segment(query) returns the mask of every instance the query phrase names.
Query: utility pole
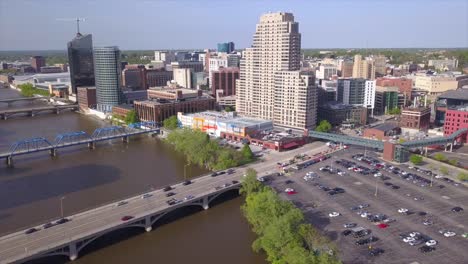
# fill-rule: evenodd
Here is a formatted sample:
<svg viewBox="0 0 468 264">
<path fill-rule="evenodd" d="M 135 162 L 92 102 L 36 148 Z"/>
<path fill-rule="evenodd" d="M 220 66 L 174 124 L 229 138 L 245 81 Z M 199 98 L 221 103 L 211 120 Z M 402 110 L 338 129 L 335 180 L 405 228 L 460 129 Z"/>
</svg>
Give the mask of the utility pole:
<svg viewBox="0 0 468 264">
<path fill-rule="evenodd" d="M 63 201 L 65 198 L 65 196 L 62 196 L 60 199 L 60 203 L 61 217 L 62 219 L 64 217 L 63 210 Z"/>
</svg>

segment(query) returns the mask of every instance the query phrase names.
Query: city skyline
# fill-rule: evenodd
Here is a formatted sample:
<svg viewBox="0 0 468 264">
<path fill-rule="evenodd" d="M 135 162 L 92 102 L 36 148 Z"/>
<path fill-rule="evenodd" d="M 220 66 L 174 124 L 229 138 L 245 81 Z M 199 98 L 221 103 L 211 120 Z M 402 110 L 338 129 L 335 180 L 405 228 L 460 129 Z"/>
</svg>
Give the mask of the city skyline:
<svg viewBox="0 0 468 264">
<path fill-rule="evenodd" d="M 101 14 L 108 1 L 64 2 L 53 0 L 46 0 L 39 3 L 27 0 L 16 1 L 8 0 L 0 0 L 0 33 L 9 36 L 7 41 L 0 43 L 0 50 L 62 50 L 66 48 L 66 43 L 76 34 L 76 24 L 72 21 L 62 21 L 66 18 L 84 17 L 86 21 L 80 24 L 81 32 L 93 34 L 95 46 L 119 45 L 122 50 L 180 49 L 192 49 L 215 48 L 217 43 L 232 41 L 241 49 L 251 46 L 250 36 L 255 32 L 251 26 L 261 14 L 279 11 L 292 12 L 301 24 L 303 48 L 460 48 L 468 47 L 468 3 L 462 0 L 444 1 L 414 1 L 410 3 L 401 1 L 378 1 L 362 0 L 358 1 L 334 0 L 320 3 L 303 1 L 269 2 L 267 8 L 263 3 L 243 1 L 233 3 L 224 1 L 213 3 L 209 1 L 194 3 L 185 0 L 179 1 L 159 1 L 139 0 L 135 2 L 135 8 L 129 10 L 126 1 L 112 1 L 112 12 Z M 29 21 L 34 21 L 34 26 L 16 17 L 20 14 L 27 17 Z"/>
</svg>

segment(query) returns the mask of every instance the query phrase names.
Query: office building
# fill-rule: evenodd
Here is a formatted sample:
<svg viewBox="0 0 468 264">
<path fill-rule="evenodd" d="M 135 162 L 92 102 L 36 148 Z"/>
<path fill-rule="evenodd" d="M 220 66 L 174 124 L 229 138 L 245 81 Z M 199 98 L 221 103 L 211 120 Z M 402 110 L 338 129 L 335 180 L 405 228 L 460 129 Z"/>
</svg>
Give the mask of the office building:
<svg viewBox="0 0 468 264">
<path fill-rule="evenodd" d="M 363 133 L 363 137 L 366 138 L 370 138 L 375 140 L 386 141 L 392 138 L 397 135 L 401 135 L 401 129 L 398 124 L 399 123 L 393 122 L 389 122 L 387 123 L 379 124 L 379 125 L 369 128 L 364 129 Z"/>
<path fill-rule="evenodd" d="M 232 42 L 229 42 L 225 43 L 218 43 L 217 46 L 217 51 L 219 52 L 230 53 L 234 51 L 235 50 L 234 43 Z"/>
<path fill-rule="evenodd" d="M 353 61 L 343 61 L 341 64 L 340 72 L 340 76 L 343 78 L 348 78 L 353 76 L 353 65 L 354 65 Z"/>
<path fill-rule="evenodd" d="M 87 34 L 83 35 L 78 32 L 76 36 L 72 41 L 68 42 L 67 46 L 68 50 L 68 56 L 69 68 L 71 83 L 71 92 L 76 95 L 77 92 L 77 87 L 87 87 L 95 85 L 93 57 L 92 36 L 91 34 Z"/>
<path fill-rule="evenodd" d="M 386 87 L 398 87 L 398 91 L 406 97 L 406 101 L 409 102 L 411 101 L 412 85 L 412 80 L 404 77 L 398 78 L 400 77 L 382 77 L 376 79 L 376 84 L 377 86 Z"/>
<path fill-rule="evenodd" d="M 364 59 L 363 60 L 361 55 L 357 54 L 354 58 L 353 71 L 352 77 L 355 78 L 361 78 L 370 80 L 374 80 L 375 78 L 375 64 L 374 60 L 368 58 Z"/>
<path fill-rule="evenodd" d="M 427 75 L 423 74 L 425 75 L 420 75 L 416 76 L 415 81 L 415 88 L 425 90 L 431 95 L 439 95 L 449 90 L 454 90 L 458 88 L 458 83 L 456 77 L 447 75 Z"/>
<path fill-rule="evenodd" d="M 146 72 L 146 78 L 147 86 L 150 87 L 161 87 L 167 85 L 167 82 L 173 80 L 173 71 L 167 71 L 164 69 L 147 69 Z"/>
<path fill-rule="evenodd" d="M 173 72 L 174 80 L 179 86 L 187 88 L 192 88 L 192 81 L 191 74 L 192 70 L 189 68 L 181 68 L 179 69 L 173 69 Z"/>
<path fill-rule="evenodd" d="M 387 75 L 386 58 L 385 56 L 373 56 L 372 59 L 374 64 L 375 72 L 375 77 L 381 77 Z"/>
<path fill-rule="evenodd" d="M 430 107 L 409 107 L 403 109 L 400 116 L 400 121 L 399 123 L 401 128 L 405 128 L 422 131 L 426 131 L 429 129 L 430 121 L 430 117 L 431 111 Z"/>
<path fill-rule="evenodd" d="M 374 114 L 382 115 L 386 113 L 391 110 L 405 106 L 405 96 L 399 92 L 399 87 L 383 86 L 377 86 L 376 85 Z"/>
<path fill-rule="evenodd" d="M 450 71 L 454 70 L 458 68 L 458 60 L 456 59 L 443 59 L 441 60 L 429 60 L 428 62 L 428 66 L 430 67 L 434 67 L 435 70 L 444 71 Z"/>
<path fill-rule="evenodd" d="M 169 64 L 177 59 L 175 59 L 175 55 L 173 52 L 169 51 L 154 51 L 155 57 L 154 61 L 162 62 L 165 64 Z"/>
<path fill-rule="evenodd" d="M 435 108 L 436 112 L 435 123 L 438 127 L 444 125 L 445 120 L 445 116 L 447 109 L 451 108 L 455 108 L 461 106 L 468 105 L 468 89 L 458 89 L 456 90 L 451 90 L 439 95 L 435 103 Z"/>
<path fill-rule="evenodd" d="M 96 93 L 96 88 L 94 87 L 78 87 L 77 90 L 77 100 L 79 105 L 80 111 L 85 111 L 91 108 L 95 109 L 97 104 Z"/>
<path fill-rule="evenodd" d="M 468 103 L 467 105 L 452 107 L 446 110 L 444 128 L 444 136 L 448 136 L 460 129 L 468 128 Z M 460 143 L 468 143 L 468 133 L 463 134 L 457 141 Z"/>
<path fill-rule="evenodd" d="M 318 107 L 318 120 L 325 120 L 329 121 L 333 125 L 340 125 L 359 126 L 367 124 L 368 116 L 367 110 L 365 107 L 339 103 L 335 101 L 336 102 L 331 102 L 321 103 Z"/>
<path fill-rule="evenodd" d="M 350 78 L 348 79 L 338 79 L 337 90 L 337 101 L 338 101 L 344 104 L 361 105 L 369 109 L 373 109 L 375 100 L 375 81 L 370 81 L 360 78 Z"/>
<path fill-rule="evenodd" d="M 320 80 L 329 80 L 332 76 L 336 76 L 338 72 L 336 66 L 331 64 L 323 64 L 319 66 L 319 67 L 316 71 L 316 78 Z"/>
<path fill-rule="evenodd" d="M 46 61 L 44 57 L 42 56 L 33 56 L 31 60 L 31 67 L 34 68 L 35 72 L 40 73 L 41 66 L 42 67 L 46 66 Z"/>
<path fill-rule="evenodd" d="M 300 60 L 301 36 L 298 23 L 294 21 L 294 16 L 290 13 L 279 12 L 265 14 L 261 16 L 254 35 L 252 47 L 245 48 L 240 64 L 240 76 L 236 84 L 236 110 L 239 114 L 273 121 L 275 125 L 304 129 L 314 129 L 316 121 L 316 103 L 317 91 L 312 76 L 300 72 Z"/>
<path fill-rule="evenodd" d="M 220 68 L 219 70 L 211 72 L 210 84 L 211 88 L 211 93 L 215 96 L 217 90 L 223 90 L 223 96 L 230 96 L 236 94 L 236 81 L 239 77 L 239 68 L 230 67 L 228 68 Z"/>
<path fill-rule="evenodd" d="M 145 90 L 149 88 L 147 82 L 146 74 L 146 69 L 144 65 L 127 65 L 123 71 L 122 72 L 122 83 L 123 87 L 134 90 Z"/>
<path fill-rule="evenodd" d="M 197 61 L 177 61 L 171 63 L 172 70 L 179 69 L 192 69 L 194 73 L 195 72 L 201 72 L 204 70 L 204 66 L 203 62 Z"/>
<path fill-rule="evenodd" d="M 120 51 L 117 47 L 113 46 L 111 47 L 95 47 L 93 51 L 94 55 L 94 63 L 95 77 L 97 101 L 97 110 L 103 112 L 111 112 L 113 106 L 120 104 L 122 101 L 121 78 L 120 59 Z"/>
<path fill-rule="evenodd" d="M 216 71 L 219 70 L 220 67 L 224 67 L 224 68 L 228 67 L 228 61 L 227 56 L 222 56 L 216 57 L 210 56 L 209 61 L 209 68 L 208 72 L 211 73 L 212 71 Z"/>
</svg>

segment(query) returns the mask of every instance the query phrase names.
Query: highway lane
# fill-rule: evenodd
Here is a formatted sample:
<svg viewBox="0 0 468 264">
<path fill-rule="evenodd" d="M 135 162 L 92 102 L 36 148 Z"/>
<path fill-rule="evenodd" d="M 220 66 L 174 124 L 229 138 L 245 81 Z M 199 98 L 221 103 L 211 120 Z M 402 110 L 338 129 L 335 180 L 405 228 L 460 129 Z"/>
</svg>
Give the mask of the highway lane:
<svg viewBox="0 0 468 264">
<path fill-rule="evenodd" d="M 115 203 L 101 207 L 88 213 L 83 213 L 69 217 L 72 221 L 27 235 L 22 231 L 0 239 L 0 258 L 2 262 L 14 257 L 28 255 L 35 252 L 39 252 L 62 245 L 79 237 L 83 237 L 94 234 L 98 230 L 108 229 L 122 224 L 121 217 L 128 215 L 136 216 L 130 222 L 136 221 L 140 218 L 148 214 L 147 211 L 156 212 L 171 207 L 166 204 L 166 199 L 175 198 L 182 200 L 185 196 L 190 195 L 199 196 L 203 194 L 211 193 L 215 187 L 234 180 L 239 180 L 244 173 L 245 168 L 237 168 L 235 173 L 231 175 L 224 174 L 215 178 L 208 176 L 193 179 L 194 183 L 190 185 L 184 186 L 177 184 L 174 191 L 176 195 L 169 198 L 165 197 L 165 193 L 161 190 L 152 191 L 153 196 L 142 200 L 140 196 L 128 199 L 128 204 L 123 206 L 115 207 Z M 312 152 L 317 153 L 327 148 L 322 145 L 317 148 L 310 148 L 304 147 L 282 154 L 276 153 L 267 158 L 268 161 L 256 163 L 245 167 L 251 167 L 255 169 L 260 173 L 276 168 L 276 163 L 280 161 L 284 162 L 299 153 L 304 153 L 309 154 Z M 182 202 L 174 207 L 179 207 L 185 205 Z"/>
</svg>

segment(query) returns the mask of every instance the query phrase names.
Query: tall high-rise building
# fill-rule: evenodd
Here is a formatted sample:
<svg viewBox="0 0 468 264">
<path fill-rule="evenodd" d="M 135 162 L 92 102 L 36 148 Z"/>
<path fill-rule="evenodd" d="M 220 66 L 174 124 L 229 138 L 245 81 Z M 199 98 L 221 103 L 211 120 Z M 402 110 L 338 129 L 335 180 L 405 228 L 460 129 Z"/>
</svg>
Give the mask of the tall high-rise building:
<svg viewBox="0 0 468 264">
<path fill-rule="evenodd" d="M 31 67 L 34 68 L 35 71 L 39 73 L 40 72 L 40 68 L 46 66 L 46 62 L 44 57 L 42 56 L 33 56 L 31 60 Z"/>
<path fill-rule="evenodd" d="M 374 60 L 370 59 L 362 59 L 362 55 L 356 54 L 354 58 L 353 72 L 352 77 L 355 78 L 362 78 L 372 80 L 376 79 L 375 78 L 375 64 Z"/>
<path fill-rule="evenodd" d="M 236 94 L 236 81 L 239 77 L 239 68 L 235 67 L 229 67 L 227 68 L 220 68 L 219 70 L 211 72 L 210 83 L 211 90 L 213 95 L 215 95 L 217 90 L 223 90 L 223 96 L 228 96 Z"/>
<path fill-rule="evenodd" d="M 68 42 L 68 52 L 69 68 L 71 84 L 71 91 L 73 94 L 77 94 L 77 87 L 87 87 L 95 85 L 93 57 L 92 36 L 91 34 L 87 34 L 83 35 L 78 32 L 76 36 L 72 41 Z"/>
<path fill-rule="evenodd" d="M 97 101 L 97 110 L 105 112 L 111 112 L 113 106 L 117 105 L 122 102 L 121 78 L 120 59 L 120 51 L 117 47 L 114 46 L 110 47 L 94 47 L 94 65 L 96 89 Z"/>
<path fill-rule="evenodd" d="M 311 129 L 315 127 L 316 113 L 316 88 L 313 84 L 313 77 L 300 72 L 300 59 L 301 37 L 298 23 L 294 21 L 294 16 L 290 13 L 279 12 L 265 14 L 261 16 L 254 35 L 252 47 L 245 49 L 240 64 L 240 76 L 236 84 L 236 109 L 239 114 L 259 118 L 273 120 L 275 125 L 303 129 Z"/>
<path fill-rule="evenodd" d="M 346 104 L 357 105 L 361 105 L 369 109 L 373 109 L 375 102 L 375 91 L 376 81 L 372 81 L 366 80 L 362 78 L 350 78 L 348 79 L 338 79 L 337 90 L 337 101 Z"/>
<path fill-rule="evenodd" d="M 226 43 L 218 43 L 217 46 L 217 51 L 220 52 L 230 53 L 234 51 L 235 47 L 233 42 L 228 42 Z"/>
</svg>

